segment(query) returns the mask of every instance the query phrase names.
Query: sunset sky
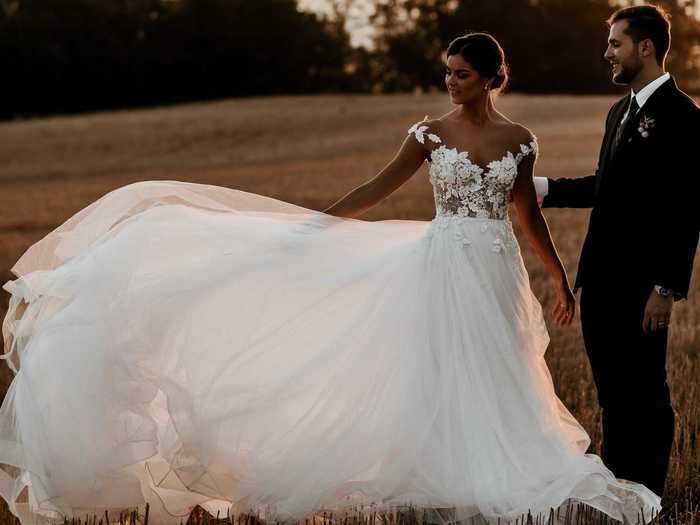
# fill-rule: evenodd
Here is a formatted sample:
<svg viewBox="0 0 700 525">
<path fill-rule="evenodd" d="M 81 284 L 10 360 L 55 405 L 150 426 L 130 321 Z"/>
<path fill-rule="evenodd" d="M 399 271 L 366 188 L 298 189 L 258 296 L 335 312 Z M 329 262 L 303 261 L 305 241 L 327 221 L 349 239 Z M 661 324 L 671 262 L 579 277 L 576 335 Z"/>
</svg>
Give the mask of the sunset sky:
<svg viewBox="0 0 700 525">
<path fill-rule="evenodd" d="M 349 15 L 348 30 L 351 35 L 351 42 L 353 46 L 371 46 L 373 30 L 368 26 L 368 17 L 373 11 L 374 0 L 352 0 Z M 326 14 L 331 14 L 330 6 L 332 0 L 299 0 L 298 4 L 301 10 L 313 11 Z M 700 19 L 700 0 L 695 0 L 695 14 L 696 18 Z M 640 4 L 646 2 L 637 0 L 630 2 Z"/>
<path fill-rule="evenodd" d="M 372 38 L 372 30 L 368 23 L 368 17 L 373 11 L 374 2 L 371 0 L 356 0 L 351 3 L 349 15 L 348 27 L 347 28 L 351 35 L 351 44 L 354 46 L 363 46 L 370 47 Z M 301 10 L 313 11 L 326 14 L 331 14 L 332 12 L 329 7 L 330 3 L 329 0 L 299 0 L 298 4 Z"/>
</svg>

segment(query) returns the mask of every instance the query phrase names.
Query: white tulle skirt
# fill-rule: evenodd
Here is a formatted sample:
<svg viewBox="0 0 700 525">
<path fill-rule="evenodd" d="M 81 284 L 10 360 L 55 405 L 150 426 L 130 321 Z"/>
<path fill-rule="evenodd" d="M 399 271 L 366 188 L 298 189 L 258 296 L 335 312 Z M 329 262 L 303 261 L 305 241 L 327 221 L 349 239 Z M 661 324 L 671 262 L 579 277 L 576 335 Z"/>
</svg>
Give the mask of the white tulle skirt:
<svg viewBox="0 0 700 525">
<path fill-rule="evenodd" d="M 647 517 L 660 509 L 658 496 L 639 484 L 616 479 L 597 456 L 585 453 L 590 438 L 557 397 L 543 356 L 549 340 L 540 305 L 532 292 L 510 221 L 437 217 L 433 221 L 343 219 L 256 194 L 221 187 L 170 181 L 129 184 L 100 198 L 30 248 L 12 270 L 19 277 L 3 286 L 12 295 L 3 328 L 7 363 L 16 373 L 0 410 L 0 493 L 24 524 L 150 504 L 150 523 L 178 523 L 197 503 L 211 512 L 254 513 L 267 520 L 300 520 L 318 511 L 384 511 L 408 505 L 424 510 L 426 520 L 442 524 L 473 517 L 501 521 L 582 501 L 617 518 L 635 521 L 641 508 Z"/>
</svg>

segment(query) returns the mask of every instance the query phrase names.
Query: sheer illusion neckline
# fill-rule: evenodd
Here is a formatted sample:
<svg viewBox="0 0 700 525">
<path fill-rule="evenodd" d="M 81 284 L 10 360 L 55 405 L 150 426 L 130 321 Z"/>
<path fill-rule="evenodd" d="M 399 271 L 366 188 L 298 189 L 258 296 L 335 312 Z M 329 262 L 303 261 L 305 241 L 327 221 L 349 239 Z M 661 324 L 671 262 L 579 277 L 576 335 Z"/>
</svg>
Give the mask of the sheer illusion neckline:
<svg viewBox="0 0 700 525">
<path fill-rule="evenodd" d="M 484 166 L 476 162 L 472 159 L 468 150 L 461 150 L 456 147 L 449 147 L 444 143 L 431 150 L 429 157 L 433 162 L 433 155 L 436 151 L 443 150 L 452 152 L 457 156 L 464 156 L 472 166 L 479 168 L 483 173 L 491 170 L 493 165 L 501 164 L 512 156 L 518 164 L 523 156 L 536 148 L 536 144 L 534 139 L 527 144 L 523 143 L 519 143 L 520 152 L 513 154 L 512 150 L 507 149 L 500 159 L 495 159 L 490 161 Z"/>
<path fill-rule="evenodd" d="M 460 150 L 455 147 L 450 148 L 445 144 L 440 136 L 435 133 L 430 132 L 429 127 L 424 121 L 414 123 L 409 129 L 408 133 L 413 134 L 418 142 L 425 145 L 426 137 L 432 142 L 440 145 L 430 151 L 428 158 L 432 164 L 433 158 L 433 154 L 438 151 L 452 152 L 455 157 L 465 157 L 470 165 L 475 167 L 482 172 L 487 172 L 493 169 L 493 166 L 503 164 L 507 159 L 513 158 L 518 165 L 521 159 L 526 155 L 534 152 L 536 154 L 538 147 L 536 137 L 533 136 L 531 141 L 527 144 L 523 143 L 518 144 L 520 151 L 515 155 L 511 150 L 507 149 L 500 159 L 493 160 L 488 162 L 485 167 L 473 161 L 470 156 L 469 150 Z"/>
</svg>

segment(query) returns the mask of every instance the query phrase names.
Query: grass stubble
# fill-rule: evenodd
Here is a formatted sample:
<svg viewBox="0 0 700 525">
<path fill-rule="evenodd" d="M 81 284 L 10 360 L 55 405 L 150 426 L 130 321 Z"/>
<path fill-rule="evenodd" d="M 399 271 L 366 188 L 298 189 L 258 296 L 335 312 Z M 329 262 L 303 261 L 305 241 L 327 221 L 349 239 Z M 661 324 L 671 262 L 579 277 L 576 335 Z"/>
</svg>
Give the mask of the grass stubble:
<svg viewBox="0 0 700 525">
<path fill-rule="evenodd" d="M 327 95 L 240 99 L 145 110 L 133 110 L 0 123 L 0 282 L 14 278 L 9 269 L 22 253 L 31 245 L 83 207 L 114 188 L 140 180 L 178 180 L 219 185 L 270 196 L 313 209 L 323 209 L 357 185 L 373 176 L 392 158 L 411 124 L 427 115 L 438 117 L 453 108 L 443 94 L 420 95 Z M 700 525 L 700 386 L 700 256 L 697 260 L 688 301 L 676 303 L 669 335 L 668 373 L 676 415 L 676 431 L 662 513 L 655 522 L 671 525 Z M 529 127 L 537 135 L 541 153 L 536 168 L 537 175 L 577 177 L 594 172 L 605 116 L 615 97 L 531 96 L 514 94 L 502 96 L 496 105 L 511 118 Z M 592 437 L 590 452 L 600 454 L 600 416 L 590 369 L 585 357 L 578 316 L 572 327 L 559 328 L 546 318 L 552 340 L 545 356 L 559 396 Z M 385 201 L 361 217 L 366 220 L 403 219 L 430 220 L 435 212 L 426 164 L 411 179 Z M 589 210 L 545 209 L 545 213 L 552 235 L 572 281 L 588 218 Z M 548 315 L 554 303 L 548 275 L 514 222 L 533 290 Z M 380 515 L 360 509 L 351 516 L 315 516 L 312 522 L 413 524 L 420 521 L 412 510 Z M 72 524 L 143 523 L 148 509 L 140 508 L 114 516 L 94 516 L 66 521 Z M 237 524 L 258 525 L 255 515 L 243 515 L 214 518 L 198 506 L 188 518 L 190 523 L 228 522 Z M 572 524 L 613 523 L 603 515 L 584 509 L 562 518 Z M 548 524 L 555 516 L 523 516 L 517 524 Z M 0 388 L 5 392 L 13 375 L 4 365 L 0 369 Z M 0 510 L 0 525 L 16 522 L 3 501 Z M 0 318 L 5 316 L 9 296 L 2 294 Z M 654 421 L 639 421 L 640 437 Z"/>
</svg>

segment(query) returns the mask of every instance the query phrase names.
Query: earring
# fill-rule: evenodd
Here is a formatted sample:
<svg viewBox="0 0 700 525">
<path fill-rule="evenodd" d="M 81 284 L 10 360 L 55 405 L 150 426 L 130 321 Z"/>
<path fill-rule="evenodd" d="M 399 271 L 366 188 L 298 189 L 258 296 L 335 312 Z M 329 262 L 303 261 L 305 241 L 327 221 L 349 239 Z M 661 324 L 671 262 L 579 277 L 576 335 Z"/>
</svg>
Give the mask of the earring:
<svg viewBox="0 0 700 525">
<path fill-rule="evenodd" d="M 484 84 L 484 91 L 488 91 L 488 84 Z"/>
</svg>

